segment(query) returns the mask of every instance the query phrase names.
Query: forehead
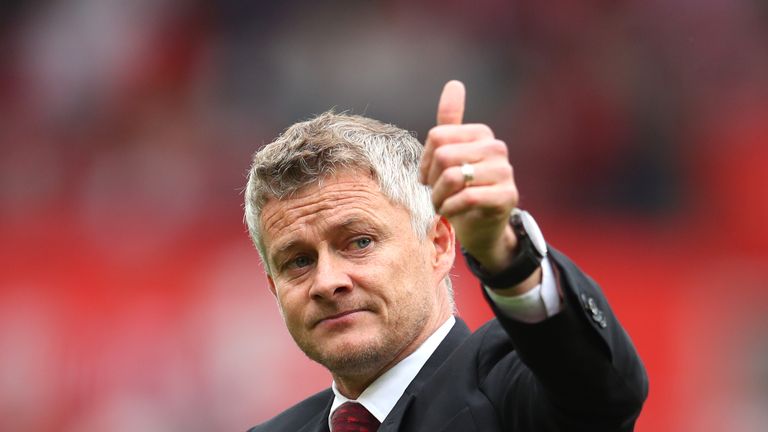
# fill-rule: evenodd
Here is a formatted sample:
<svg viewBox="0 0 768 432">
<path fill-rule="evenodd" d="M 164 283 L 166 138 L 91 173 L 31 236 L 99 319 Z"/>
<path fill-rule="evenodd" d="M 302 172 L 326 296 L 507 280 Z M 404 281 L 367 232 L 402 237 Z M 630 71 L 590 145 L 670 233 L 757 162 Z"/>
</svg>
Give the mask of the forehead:
<svg viewBox="0 0 768 432">
<path fill-rule="evenodd" d="M 327 177 L 317 184 L 302 189 L 297 193 L 282 199 L 270 199 L 263 207 L 261 217 L 263 238 L 268 250 L 278 241 L 289 235 L 299 235 L 308 231 L 319 231 L 352 221 L 366 221 L 373 224 L 394 223 L 393 219 L 405 218 L 409 220 L 409 214 L 402 206 L 392 204 L 381 192 L 377 183 L 367 175 L 354 172 L 344 172 L 333 176 Z"/>
</svg>

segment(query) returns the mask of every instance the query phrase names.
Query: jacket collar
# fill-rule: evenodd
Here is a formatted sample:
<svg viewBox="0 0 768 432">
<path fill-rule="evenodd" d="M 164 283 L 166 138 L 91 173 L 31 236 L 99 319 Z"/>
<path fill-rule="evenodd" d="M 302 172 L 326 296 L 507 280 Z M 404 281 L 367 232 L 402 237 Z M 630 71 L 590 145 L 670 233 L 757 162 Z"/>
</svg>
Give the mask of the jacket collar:
<svg viewBox="0 0 768 432">
<path fill-rule="evenodd" d="M 408 387 L 403 395 L 380 427 L 379 432 L 394 431 L 398 431 L 404 415 L 408 408 L 412 402 L 415 395 L 419 394 L 422 388 L 455 350 L 459 347 L 463 341 L 471 335 L 471 331 L 463 320 L 456 316 L 456 323 L 448 334 Z"/>
</svg>

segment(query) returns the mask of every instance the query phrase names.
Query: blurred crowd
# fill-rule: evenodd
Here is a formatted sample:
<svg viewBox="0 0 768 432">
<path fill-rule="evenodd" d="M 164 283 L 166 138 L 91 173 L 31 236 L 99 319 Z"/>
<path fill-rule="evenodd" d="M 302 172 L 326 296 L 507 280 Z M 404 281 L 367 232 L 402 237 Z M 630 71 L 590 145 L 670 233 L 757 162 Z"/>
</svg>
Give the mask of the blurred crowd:
<svg viewBox="0 0 768 432">
<path fill-rule="evenodd" d="M 507 142 L 525 206 L 541 217 L 547 237 L 603 278 L 608 297 L 614 300 L 651 373 L 651 397 L 637 430 L 764 431 L 768 417 L 760 408 L 768 404 L 768 226 L 768 4 L 760 0 L 531 2 L 498 0 L 352 1 L 11 0 L 0 3 L 0 431 L 243 430 L 330 382 L 326 374 L 301 356 L 285 331 L 242 223 L 242 189 L 250 155 L 289 124 L 334 107 L 398 124 L 422 137 L 433 124 L 441 84 L 454 77 L 465 81 L 468 91 L 467 121 L 487 123 Z M 475 296 L 459 293 L 459 306 L 476 326 L 489 315 Z M 466 292 L 477 288 L 460 264 L 458 285 Z"/>
</svg>

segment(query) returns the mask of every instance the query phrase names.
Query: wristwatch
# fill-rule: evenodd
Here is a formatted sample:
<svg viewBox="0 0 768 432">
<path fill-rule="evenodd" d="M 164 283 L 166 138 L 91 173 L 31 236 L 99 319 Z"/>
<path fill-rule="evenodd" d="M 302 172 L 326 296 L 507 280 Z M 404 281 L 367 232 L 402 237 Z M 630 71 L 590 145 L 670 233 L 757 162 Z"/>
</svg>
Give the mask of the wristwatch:
<svg viewBox="0 0 768 432">
<path fill-rule="evenodd" d="M 483 271 L 482 266 L 470 255 L 466 255 L 470 268 L 487 287 L 494 289 L 498 289 L 514 287 L 524 281 L 539 268 L 543 259 L 547 254 L 547 246 L 542 233 L 537 224 L 529 212 L 515 208 L 511 213 L 509 222 L 518 240 L 517 254 L 509 266 L 497 274 L 490 275 Z"/>
</svg>

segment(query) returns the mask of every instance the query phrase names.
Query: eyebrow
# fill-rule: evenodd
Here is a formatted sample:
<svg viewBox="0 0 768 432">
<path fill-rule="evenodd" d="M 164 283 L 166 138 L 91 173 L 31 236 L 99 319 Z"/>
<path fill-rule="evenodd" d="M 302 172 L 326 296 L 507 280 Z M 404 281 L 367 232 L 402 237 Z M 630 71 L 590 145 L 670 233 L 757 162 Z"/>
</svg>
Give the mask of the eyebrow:
<svg viewBox="0 0 768 432">
<path fill-rule="evenodd" d="M 279 264 L 279 260 L 282 256 L 287 254 L 290 250 L 296 247 L 301 241 L 297 239 L 292 239 L 294 240 L 290 240 L 281 246 L 269 257 L 273 264 Z"/>
<path fill-rule="evenodd" d="M 327 231 L 333 232 L 342 231 L 351 231 L 358 227 L 372 228 L 374 224 L 362 218 L 355 216 L 351 216 L 339 224 L 328 227 Z M 272 255 L 273 260 L 285 254 L 292 249 L 304 242 L 299 239 L 291 239 L 278 247 Z"/>
<path fill-rule="evenodd" d="M 334 230 L 349 230 L 358 226 L 370 227 L 374 226 L 371 223 L 359 217 L 353 216 L 346 220 L 342 223 L 332 228 Z"/>
</svg>

